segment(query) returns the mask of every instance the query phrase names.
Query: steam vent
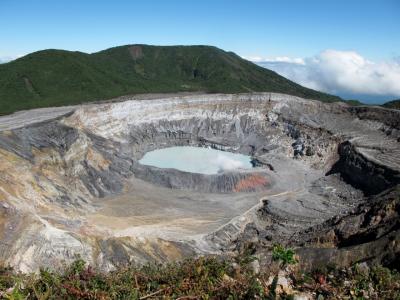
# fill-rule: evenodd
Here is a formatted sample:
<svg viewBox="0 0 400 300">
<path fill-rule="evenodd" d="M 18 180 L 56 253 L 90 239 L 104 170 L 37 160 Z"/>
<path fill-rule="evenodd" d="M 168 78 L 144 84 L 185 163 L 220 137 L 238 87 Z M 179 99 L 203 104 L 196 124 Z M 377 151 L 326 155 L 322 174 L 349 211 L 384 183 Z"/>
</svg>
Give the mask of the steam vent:
<svg viewBox="0 0 400 300">
<path fill-rule="evenodd" d="M 0 261 L 24 272 L 36 271 L 40 267 L 56 267 L 73 260 L 77 255 L 104 270 L 110 270 L 129 262 L 143 263 L 172 261 L 199 254 L 236 252 L 249 243 L 255 243 L 258 253 L 268 259 L 267 247 L 279 241 L 295 248 L 302 261 L 314 266 L 323 263 L 332 262 L 342 266 L 371 259 L 384 264 L 399 265 L 400 249 L 399 197 L 400 165 L 400 111 L 376 107 L 352 107 L 340 102 L 329 104 L 282 94 L 253 93 L 249 94 L 201 94 L 170 97 L 155 96 L 151 99 L 126 98 L 106 103 L 22 111 L 0 119 Z M 173 147 L 188 169 L 145 163 L 141 160 L 152 152 Z M 198 158 L 185 159 L 186 148 L 217 151 L 217 163 L 207 155 L 207 163 L 214 163 L 213 172 Z M 207 167 L 205 172 L 197 171 L 199 167 Z"/>
</svg>

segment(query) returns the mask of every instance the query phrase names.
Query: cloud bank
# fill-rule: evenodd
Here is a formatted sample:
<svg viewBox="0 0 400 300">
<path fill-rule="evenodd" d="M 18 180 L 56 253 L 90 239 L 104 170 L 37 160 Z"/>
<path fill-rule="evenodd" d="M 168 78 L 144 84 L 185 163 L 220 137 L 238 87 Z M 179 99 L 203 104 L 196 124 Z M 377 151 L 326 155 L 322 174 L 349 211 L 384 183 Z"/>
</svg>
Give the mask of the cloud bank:
<svg viewBox="0 0 400 300">
<path fill-rule="evenodd" d="M 11 56 L 4 56 L 0 55 L 0 64 L 9 62 L 18 58 L 22 56 L 21 55 Z"/>
<path fill-rule="evenodd" d="M 400 60 L 399 58 L 384 62 L 375 62 L 368 60 L 355 51 L 326 50 L 313 57 L 303 59 L 301 58 L 278 57 L 271 59 L 263 59 L 259 57 L 255 59 L 250 57 L 246 59 L 251 60 L 260 65 L 273 70 L 285 77 L 307 87 L 334 94 L 357 94 L 383 96 L 386 95 L 395 97 L 400 96 Z"/>
</svg>

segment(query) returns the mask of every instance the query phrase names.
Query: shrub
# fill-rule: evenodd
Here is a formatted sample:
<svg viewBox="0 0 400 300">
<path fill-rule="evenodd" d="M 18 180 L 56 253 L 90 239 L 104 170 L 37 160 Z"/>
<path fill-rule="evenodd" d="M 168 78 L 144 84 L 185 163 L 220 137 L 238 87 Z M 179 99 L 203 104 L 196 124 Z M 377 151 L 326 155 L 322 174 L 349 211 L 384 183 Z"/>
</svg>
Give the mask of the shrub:
<svg viewBox="0 0 400 300">
<path fill-rule="evenodd" d="M 273 260 L 278 261 L 279 261 L 284 265 L 296 264 L 298 262 L 295 257 L 295 251 L 289 248 L 287 250 L 286 248 L 279 244 L 278 244 L 274 246 L 272 252 L 272 256 Z"/>
<path fill-rule="evenodd" d="M 281 289 L 277 289 L 278 277 L 270 281 L 271 275 L 267 266 L 258 274 L 253 274 L 245 264 L 245 261 L 252 262 L 248 257 L 225 258 L 214 256 L 207 256 L 194 259 L 188 259 L 178 263 L 171 263 L 166 265 L 150 264 L 140 267 L 134 265 L 118 268 L 114 271 L 106 273 L 93 269 L 80 259 L 71 264 L 62 272 L 55 272 L 47 270 L 41 270 L 39 274 L 22 274 L 14 272 L 10 269 L 0 268 L 0 299 L 103 299 L 248 299 L 293 299 L 293 294 L 286 294 Z M 400 276 L 398 272 L 379 266 L 370 269 L 366 272 L 358 272 L 356 267 L 351 268 L 327 270 L 323 274 L 319 271 L 313 275 L 299 270 L 297 275 L 293 271 L 287 270 L 285 276 L 290 277 L 293 283 L 293 290 L 301 291 L 321 295 L 326 299 L 362 299 L 368 297 L 372 299 L 400 299 Z M 286 264 L 295 263 L 293 250 L 276 245 L 273 252 L 275 258 Z"/>
</svg>

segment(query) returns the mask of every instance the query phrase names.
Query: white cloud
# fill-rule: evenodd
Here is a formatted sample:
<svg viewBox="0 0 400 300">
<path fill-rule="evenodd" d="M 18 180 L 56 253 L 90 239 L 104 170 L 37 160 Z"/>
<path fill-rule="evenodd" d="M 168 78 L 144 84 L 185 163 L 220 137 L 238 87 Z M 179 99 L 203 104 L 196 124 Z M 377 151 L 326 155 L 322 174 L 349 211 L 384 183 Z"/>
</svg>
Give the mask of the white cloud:
<svg viewBox="0 0 400 300">
<path fill-rule="evenodd" d="M 3 63 L 9 62 L 18 58 L 22 56 L 20 55 L 10 56 L 6 55 L 2 56 L 4 55 L 0 55 L 0 64 Z"/>
<path fill-rule="evenodd" d="M 271 62 L 277 62 L 290 63 L 304 65 L 305 63 L 304 59 L 302 58 L 292 58 L 285 56 L 279 56 L 281 57 L 276 57 L 271 59 L 267 59 L 264 61 Z"/>
<path fill-rule="evenodd" d="M 277 62 L 281 62 L 299 64 L 304 64 L 304 59 L 302 58 L 291 58 L 286 56 L 282 56 L 271 58 L 265 58 L 258 56 L 243 56 L 243 58 L 254 62 L 261 62 L 259 63 L 266 62 L 272 62 L 270 63 Z"/>
<path fill-rule="evenodd" d="M 253 61 L 307 87 L 331 93 L 344 93 L 374 95 L 389 95 L 400 96 L 400 59 L 396 58 L 390 61 L 380 62 L 375 62 L 368 60 L 356 52 L 352 51 L 326 50 L 313 57 L 303 59 L 284 57 L 278 57 L 274 59 L 264 59 Z"/>
<path fill-rule="evenodd" d="M 265 58 L 258 56 L 242 56 L 242 58 L 256 63 L 265 61 Z"/>
</svg>

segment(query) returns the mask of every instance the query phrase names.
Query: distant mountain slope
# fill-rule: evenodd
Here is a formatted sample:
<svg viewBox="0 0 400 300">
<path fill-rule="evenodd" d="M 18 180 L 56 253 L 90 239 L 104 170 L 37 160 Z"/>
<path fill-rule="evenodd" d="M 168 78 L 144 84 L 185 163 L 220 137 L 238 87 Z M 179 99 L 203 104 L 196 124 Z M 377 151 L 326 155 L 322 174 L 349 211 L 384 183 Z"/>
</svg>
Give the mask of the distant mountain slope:
<svg viewBox="0 0 400 300">
<path fill-rule="evenodd" d="M 132 45 L 117 47 L 91 54 L 58 50 L 46 50 L 33 53 L 8 63 L 0 65 L 0 114 L 10 113 L 19 110 L 40 107 L 66 105 L 111 98 L 127 94 L 144 93 L 193 91 L 233 93 L 255 91 L 277 92 L 326 101 L 340 101 L 339 97 L 334 96 L 303 87 L 267 69 L 263 68 L 243 59 L 231 52 L 226 52 L 215 47 L 207 46 L 163 46 Z"/>
<path fill-rule="evenodd" d="M 384 103 L 382 106 L 387 108 L 398 109 L 400 110 L 400 99 L 396 99 L 398 100 L 394 100 Z"/>
</svg>

